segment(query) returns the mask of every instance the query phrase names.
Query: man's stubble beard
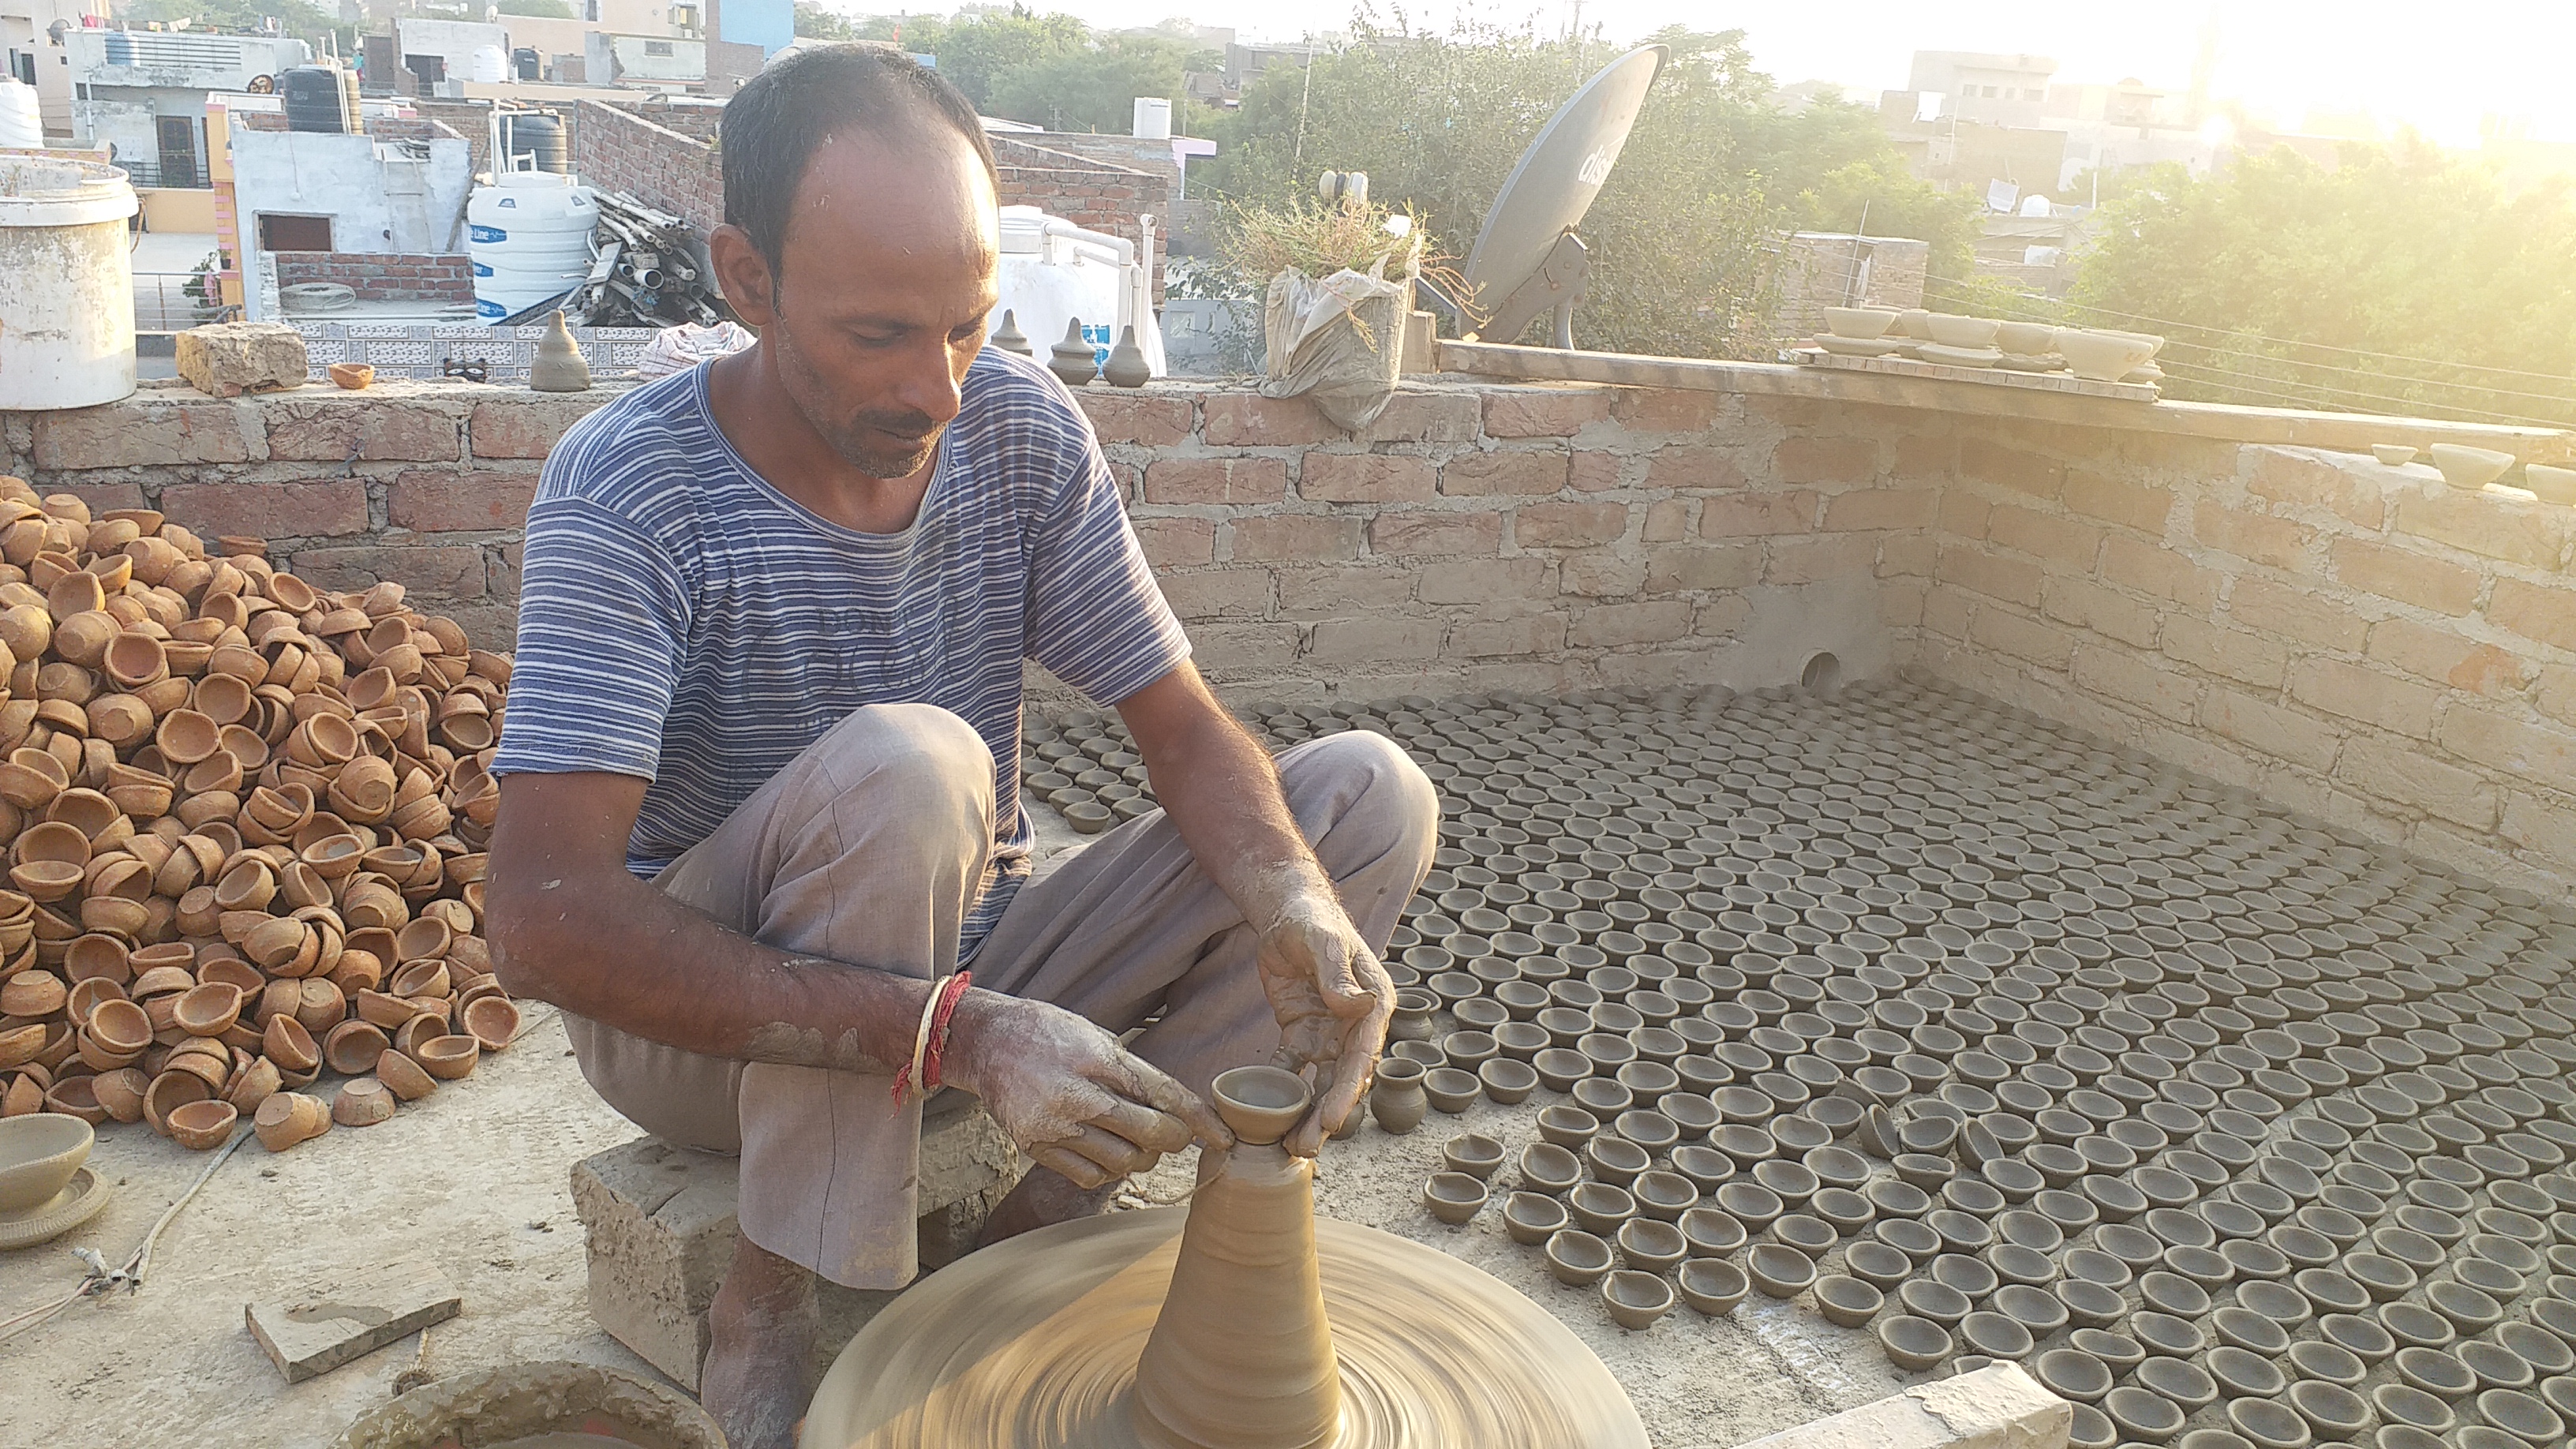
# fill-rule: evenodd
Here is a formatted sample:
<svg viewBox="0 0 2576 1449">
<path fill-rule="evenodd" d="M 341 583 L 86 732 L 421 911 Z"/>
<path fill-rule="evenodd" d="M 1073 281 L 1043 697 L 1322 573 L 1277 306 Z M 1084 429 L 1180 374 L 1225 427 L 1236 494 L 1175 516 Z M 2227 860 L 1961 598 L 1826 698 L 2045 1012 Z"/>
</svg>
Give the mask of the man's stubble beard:
<svg viewBox="0 0 2576 1449">
<path fill-rule="evenodd" d="M 915 412 L 862 411 L 844 418 L 831 412 L 827 389 L 781 329 L 775 354 L 791 401 L 826 443 L 853 468 L 871 478 L 890 481 L 912 477 L 929 462 L 944 427 Z M 919 443 L 901 451 L 891 451 L 875 440 L 885 433 L 919 437 Z"/>
</svg>

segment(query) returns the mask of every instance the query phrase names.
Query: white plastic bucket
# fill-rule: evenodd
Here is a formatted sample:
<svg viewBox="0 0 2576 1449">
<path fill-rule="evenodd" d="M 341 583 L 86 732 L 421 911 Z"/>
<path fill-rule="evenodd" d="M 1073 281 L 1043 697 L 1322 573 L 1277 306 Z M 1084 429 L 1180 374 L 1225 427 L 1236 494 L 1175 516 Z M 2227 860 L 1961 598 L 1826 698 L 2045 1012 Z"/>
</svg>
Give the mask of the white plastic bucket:
<svg viewBox="0 0 2576 1449">
<path fill-rule="evenodd" d="M 497 177 L 495 185 L 474 189 L 467 204 L 469 248 L 479 319 L 490 324 L 565 292 L 588 275 L 595 253 L 592 240 L 599 213 L 591 189 L 573 184 L 566 175 L 548 172 L 506 172 Z"/>
<path fill-rule="evenodd" d="M 44 141 L 39 99 L 34 87 L 14 79 L 0 80 L 0 148 L 30 149 L 44 147 Z"/>
<path fill-rule="evenodd" d="M 135 316 L 127 221 L 138 212 L 138 201 L 122 170 L 88 161 L 0 155 L 0 412 L 77 408 L 117 401 L 136 387 Z"/>
</svg>

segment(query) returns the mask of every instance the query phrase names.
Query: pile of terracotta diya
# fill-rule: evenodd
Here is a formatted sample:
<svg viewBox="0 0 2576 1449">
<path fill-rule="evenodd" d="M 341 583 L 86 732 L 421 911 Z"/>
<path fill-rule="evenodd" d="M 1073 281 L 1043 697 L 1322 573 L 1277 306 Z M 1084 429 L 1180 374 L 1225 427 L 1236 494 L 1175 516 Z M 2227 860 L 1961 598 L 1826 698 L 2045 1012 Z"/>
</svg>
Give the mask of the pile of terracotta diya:
<svg viewBox="0 0 2576 1449">
<path fill-rule="evenodd" d="M 494 981 L 480 927 L 484 850 L 498 795 L 487 767 L 501 720 L 510 660 L 472 647 L 455 621 L 412 611 L 392 582 L 355 595 L 322 591 L 269 564 L 259 539 L 203 541 L 149 509 L 93 513 L 79 500 L 0 481 L 0 829 L 10 889 L 0 890 L 0 1115 L 55 1111 L 97 1123 L 142 1121 L 191 1149 L 221 1146 L 245 1117 L 268 1148 L 281 1151 L 332 1127 L 378 1123 L 513 1039 L 520 1013 Z M 326 1069 L 349 1077 L 329 1104 L 306 1092 Z"/>
<path fill-rule="evenodd" d="M 2576 1404 L 2576 908 L 2399 851 L 1992 701 L 1909 680 L 1817 693 L 1703 690 L 1252 707 L 1273 746 L 1345 729 L 1377 729 L 1404 743 L 1443 792 L 1445 842 L 1388 950 L 1399 999 L 1366 1130 L 1403 1134 L 1443 1121 L 1423 1211 L 1461 1232 L 1520 1242 L 1558 1284 L 1537 1289 L 1550 1308 L 1668 1334 L 1769 1299 L 1870 1338 L 1899 1370 L 1935 1374 L 2013 1359 L 2076 1406 L 2070 1444 L 2505 1449 L 2566 1443 Z M 1073 780 L 1123 744 L 1103 721 L 1062 719 L 1056 736 L 1086 744 L 1027 762 Z"/>
</svg>

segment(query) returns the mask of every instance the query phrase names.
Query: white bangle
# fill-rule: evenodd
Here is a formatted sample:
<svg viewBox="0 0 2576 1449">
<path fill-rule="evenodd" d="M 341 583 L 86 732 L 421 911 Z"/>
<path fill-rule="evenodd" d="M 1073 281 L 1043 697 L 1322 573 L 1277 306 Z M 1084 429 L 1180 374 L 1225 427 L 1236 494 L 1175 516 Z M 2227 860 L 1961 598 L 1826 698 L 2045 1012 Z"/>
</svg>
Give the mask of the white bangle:
<svg viewBox="0 0 2576 1449">
<path fill-rule="evenodd" d="M 916 1039 L 910 1066 L 903 1079 L 908 1085 L 908 1096 L 924 1095 L 922 1087 L 928 1045 L 934 1019 L 951 977 L 944 976 L 934 980 L 916 1029 Z"/>
</svg>

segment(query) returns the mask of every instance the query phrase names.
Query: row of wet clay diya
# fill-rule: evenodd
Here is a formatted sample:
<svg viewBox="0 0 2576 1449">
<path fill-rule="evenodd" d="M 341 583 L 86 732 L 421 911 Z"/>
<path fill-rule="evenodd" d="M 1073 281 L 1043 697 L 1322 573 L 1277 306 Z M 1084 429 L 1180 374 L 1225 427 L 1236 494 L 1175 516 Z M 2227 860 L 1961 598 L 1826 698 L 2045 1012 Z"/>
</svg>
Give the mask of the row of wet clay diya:
<svg viewBox="0 0 2576 1449">
<path fill-rule="evenodd" d="M 1970 317 L 1915 309 L 1863 308 L 1824 308 L 1828 331 L 1811 339 L 1812 346 L 1840 356 L 1893 356 L 1959 367 L 2044 372 L 2066 370 L 2083 379 L 2153 384 L 2163 376 L 2152 360 L 2165 340 L 2155 335 Z"/>
<path fill-rule="evenodd" d="M 2019 1059 L 2044 1068 L 2058 1066 L 2057 1062 L 2037 1062 L 2031 1058 L 2017 1056 L 2017 1051 L 2029 1051 L 2033 1035 L 2052 1046 L 2075 1046 L 2079 1052 L 2092 1051 L 2106 1059 L 2098 1064 L 2079 1054 L 2065 1058 L 2090 1071 L 2100 1072 L 2114 1055 L 2067 1038 L 2068 1027 L 2082 1023 L 2085 1008 L 2100 1013 L 2111 999 L 2103 991 L 2136 991 L 2135 1000 L 2123 998 L 2119 1008 L 2124 1014 L 2113 1018 L 2116 1025 L 2129 1028 L 2131 1035 L 2130 1048 L 2159 1047 L 2187 1058 L 2199 1047 L 2235 1046 L 2253 1032 L 2267 1032 L 2274 1029 L 2260 1024 L 2267 1021 L 2295 1024 L 2303 1028 L 2325 1016 L 2334 1014 L 2327 1009 L 2331 1004 L 2323 995 L 2312 1001 L 2293 996 L 2289 1008 L 2270 1000 L 2270 993 L 2277 993 L 2285 983 L 2280 977 L 2236 980 L 2231 972 L 2237 968 L 2261 970 L 2236 962 L 2229 975 L 2221 976 L 2216 968 L 2197 958 L 2177 951 L 2161 951 L 2162 965 L 2143 959 L 2148 954 L 2159 954 L 2154 946 L 2123 942 L 2144 954 L 2138 958 L 2124 960 L 2106 955 L 2106 961 L 2116 960 L 2126 971 L 2112 969 L 2109 965 L 2086 966 L 2069 952 L 2057 962 L 2057 967 L 2074 967 L 2077 973 L 2090 973 L 2090 983 L 2066 988 L 2069 973 L 2031 961 L 2017 962 L 2014 971 L 1997 980 L 1989 962 L 1968 958 L 1957 962 L 1958 971 L 1984 974 L 1988 984 L 1999 985 L 2004 989 L 1964 997 L 1950 997 L 1947 1008 L 1968 1012 L 1971 1000 L 1987 1006 L 2003 1016 L 2016 1000 L 2016 990 L 2025 992 L 2062 988 L 2073 992 L 2092 991 L 2096 997 L 2074 996 L 2082 1005 L 2064 1026 L 2041 1017 L 2017 1023 L 2023 1030 L 2020 1036 L 2000 1036 L 1992 1043 L 1995 1051 L 1962 1054 L 1962 1063 L 1975 1075 L 1999 1081 L 1998 1072 L 2007 1072 Z M 2492 934 L 2499 930 L 2513 938 L 2511 946 L 2529 946 L 2539 926 L 2553 923 L 2529 910 L 2536 903 L 2526 898 L 2510 898 L 2475 888 L 2432 891 L 2409 898 L 2385 889 L 2374 896 L 2356 883 L 2371 876 L 2354 868 L 2367 864 L 2368 855 L 2319 832 L 2303 831 L 2308 840 L 2287 842 L 2295 848 L 2286 853 L 2306 857 L 2300 864 L 2254 884 L 2258 886 L 2280 886 L 2281 880 L 2302 878 L 2292 873 L 2299 868 L 2311 873 L 2310 882 L 2334 890 L 2359 892 L 2361 905 L 2380 905 L 2393 916 L 2404 916 L 2402 931 L 2363 934 L 2361 938 L 2399 954 L 2396 958 L 2379 957 L 2375 964 L 2378 974 L 2368 977 L 2373 983 L 2387 987 L 2388 1001 L 2372 1002 L 2367 996 L 2342 1003 L 2349 1008 L 2367 1004 L 2387 1008 L 2400 1001 L 2420 1001 L 2429 1012 L 2439 1013 L 2449 1010 L 2433 999 L 2469 984 L 2468 975 L 2429 959 L 2419 962 L 2432 974 L 2397 967 L 2394 962 L 2416 949 L 2402 943 L 2409 938 L 2428 948 L 2461 952 L 2460 959 L 2465 966 L 2484 975 L 2505 959 L 2507 947 Z M 2174 1139 L 2168 1128 L 2179 1129 L 2190 1126 L 2188 1119 L 2177 1120 L 2168 1112 L 2164 1126 L 2153 1126 L 2157 1108 L 2170 1107 L 2186 1112 L 2240 1111 L 2233 1107 L 2223 1107 L 2218 1100 L 2218 1088 L 2210 1087 L 2204 1079 L 2214 1080 L 2227 1091 L 2253 1093 L 2236 1099 L 2241 1103 L 2271 1113 L 2274 1121 L 2284 1114 L 2283 1102 L 2244 1085 L 2247 1067 L 2231 1065 L 2223 1059 L 2214 1058 L 2207 1062 L 2195 1063 L 2203 1068 L 2199 1079 L 2178 1080 L 2164 1090 L 2165 1100 L 2153 1103 L 2138 1125 L 2165 1134 L 2168 1144 Z M 2094 1196 L 2104 1199 L 2098 1205 L 2080 1193 L 2068 1193 L 2054 1186 L 2040 1189 L 2058 1196 L 2041 1200 L 2043 1206 L 2056 1207 L 2063 1218 L 2080 1223 L 2089 1211 L 2097 1222 L 2110 1214 L 2133 1213 L 2141 1207 L 2156 1211 L 2141 1191 L 2134 1197 L 2120 1192 L 2107 1180 L 2094 1188 Z M 2228 999 L 2251 1008 L 2265 1008 L 2256 1015 L 2216 1016 L 2216 1026 L 2196 1018 L 2186 1021 L 2170 1035 L 2149 1030 L 2154 1023 L 2171 1021 L 2182 1008 L 2196 1011 L 2213 1003 L 2209 995 L 2193 995 L 2204 990 L 2191 976 L 2207 971 L 2213 981 L 2229 991 Z M 2424 1038 L 2435 1050 L 2452 1054 L 2454 1060 L 2466 1060 L 2491 1072 L 2500 1069 L 2513 1070 L 2494 1058 L 2493 1048 L 2503 1044 L 2499 1041 L 2472 1041 L 2487 1050 L 2465 1052 L 2456 1037 L 2446 1045 L 2440 1038 L 2449 1034 L 2421 1026 L 2413 1028 L 2434 1033 Z M 2547 1019 L 2546 1009 L 2532 1010 L 2528 980 L 2508 977 L 2526 988 L 2524 996 L 2502 991 L 2502 987 L 2481 983 L 2474 989 L 2502 994 L 2495 999 L 2472 998 L 2464 1002 L 2473 1013 L 2483 1009 L 2493 1016 L 2502 1015 L 2505 1007 L 2522 1006 L 2527 1013 Z M 2394 1037 L 2385 1047 L 2391 1056 L 2353 1063 L 2366 1072 L 2389 1072 L 2395 1064 L 2410 1060 L 2406 1049 L 2412 1045 Z M 1821 1307 L 1850 1316 L 1854 1305 L 1864 1300 L 1859 1292 L 1836 1283 L 1819 1301 Z M 2256 1047 L 2268 1046 L 2288 1054 L 2278 1060 L 2297 1065 L 2289 1059 L 2303 1051 L 2313 1051 L 2317 1043 L 2311 1043 L 2293 1052 L 2285 1043 L 2295 1043 L 2297 1038 L 2284 1031 L 2278 1036 L 2255 1036 Z M 2274 924 L 2278 930 L 2322 931 L 2327 925 L 2352 925 L 2320 911 L 2314 924 L 2303 926 L 2286 916 Z M 2526 1055 L 2521 1069 L 2551 1070 L 2554 1059 L 2525 1045 L 2507 1048 Z M 1943 1084 L 1952 1097 L 1965 1096 L 1969 1106 L 1986 1106 L 1968 1093 L 1985 1090 L 1974 1081 L 1964 1079 Z M 2291 1073 L 2282 1073 L 2284 1080 L 2270 1083 L 2286 1096 L 2303 1101 L 2300 1091 L 2315 1096 L 2314 1088 L 2291 1085 L 2304 1080 Z M 2250 1113 L 2222 1120 L 2261 1138 L 2266 1119 Z M 2280 1205 L 2265 1190 L 2278 1191 L 2265 1181 L 2251 1181 L 2238 1185 L 2245 1194 L 2261 1199 L 2268 1206 Z M 2245 1155 L 2227 1147 L 2223 1140 L 2232 1134 L 2212 1133 L 2204 1128 L 2198 1145 L 2211 1147 L 2238 1159 Z M 1999 1175 L 2016 1179 L 2007 1184 L 2018 1192 L 2034 1186 L 2029 1174 L 2039 1172 L 2036 1164 L 2022 1162 L 2025 1173 L 2017 1176 L 2008 1170 L 1999 1170 Z M 2329 936 L 2314 950 L 2358 951 L 2360 941 Z M 2226 1181 L 2226 1165 L 2211 1157 L 2206 1163 L 2190 1158 L 2177 1159 L 2207 1176 L 2213 1167 L 2220 1169 L 2220 1181 Z M 2338 983 L 2324 982 L 2303 962 L 2275 960 L 2287 969 L 2311 973 L 2301 978 L 2333 989 Z M 2451 1086 L 2463 1090 L 2483 1090 L 2480 1079 L 2460 1070 L 2451 1079 Z M 1949 944 L 1981 948 L 2000 947 L 2001 943 L 1953 936 Z M 2481 1028 L 2461 1013 L 2453 1012 L 2446 1019 L 2466 1028 L 2473 1039 Z M 1483 1054 L 1486 1045 L 1472 1038 L 1461 1044 L 1462 1051 L 1470 1057 Z M 2046 1077 L 2046 1084 L 2060 1091 L 2072 1090 L 2077 1083 L 2069 1078 Z M 2246 1064 L 2256 1071 L 2276 1071 L 2274 1058 L 2260 1057 Z M 2139 1179 L 2170 1193 L 2176 1184 L 2165 1177 L 2149 1176 Z M 1817 1109 L 1830 1117 L 1842 1103 L 1829 1096 L 1817 1104 Z M 2335 899 L 2321 892 L 2309 897 L 2341 908 L 2354 905 L 2352 901 Z M 2109 1081 L 2103 1085 L 2134 1091 L 2143 1078 Z M 1813 1016 L 1824 1017 L 1825 1009 L 1852 1004 L 1839 1001 L 1818 1001 Z M 2123 1145 L 2134 1154 L 2142 1144 L 2154 1150 L 2153 1140 L 2132 1135 L 2132 1143 Z M 1490 984 L 1495 991 L 1511 984 L 1529 962 L 1517 963 L 1509 980 Z M 2529 1038 L 2544 1047 L 2555 1043 L 2564 1051 L 2564 1040 L 2550 1035 Z M 2430 1076 L 2408 1084 L 2433 1089 L 2437 1094 L 2445 1089 Z M 2004 960 L 2012 960 L 2011 950 L 2032 951 L 2031 943 L 2024 939 L 2006 949 Z M 2133 979 L 2147 970 L 2155 973 L 2148 978 L 2157 988 L 2156 993 L 2140 989 L 2148 983 Z M 1774 1013 L 1783 1019 L 1796 1013 L 1784 1010 L 1791 1003 L 1784 999 L 1773 1005 Z M 1980 984 L 1947 971 L 1934 974 L 1974 987 Z M 2208 798 L 2188 803 L 2203 804 L 2225 800 L 2224 796 L 2201 791 Z M 1786 1103 L 1776 1096 L 1764 1104 L 1772 1111 L 1781 1111 Z M 1509 1024 L 1509 1007 L 1504 1007 L 1504 1021 L 1485 1035 L 1500 1036 L 1499 1026 Z M 2272 905 L 2288 904 L 2295 909 L 2314 910 L 2298 901 L 2274 901 Z M 1945 920 L 1929 928 L 1936 931 L 1960 930 Z M 1740 987 L 1742 982 L 1719 975 L 1719 983 L 1730 988 Z M 2300 1108 L 2300 1120 L 2306 1120 L 2306 1112 L 2328 1110 L 2324 1105 Z M 2330 885 L 2316 875 L 2329 876 L 2342 874 L 2346 880 Z M 2124 1050 L 2116 1055 L 2128 1066 L 2127 1058 L 2139 1055 L 2138 1050 Z M 1890 953 L 1902 959 L 1923 948 L 1919 942 L 1912 950 Z M 1864 1248 L 1861 1255 L 1864 1268 L 1877 1254 Z M 1448 1043 L 1444 1038 L 1440 1043 L 1442 1061 L 1448 1061 Z M 2313 1065 L 2345 1070 L 2331 1061 L 2320 1060 Z M 2171 945 L 2205 946 L 2211 943 L 2175 941 Z M 2106 1154 L 2111 1165 L 2117 1167 L 2121 1160 L 2114 1153 Z M 2107 1152 L 2100 1144 L 2087 1143 L 2099 1155 Z M 2276 1174 L 2286 1171 L 2277 1162 L 2268 1169 Z M 2358 908 L 2347 911 L 2357 922 L 2362 917 Z M 2533 1082 L 2533 1086 L 2554 1086 L 2544 1078 Z M 1748 1102 L 1741 1105 L 1756 1113 L 1763 1109 Z M 1826 1277 L 1859 1277 L 1849 1273 L 1820 1275 Z M 2038 1160 L 2046 1164 L 2053 1159 L 2043 1151 Z M 1713 967 L 1718 973 L 1734 969 L 1731 965 Z M 1461 996 L 1452 1007 L 1477 998 Z M 2391 985 L 2383 977 L 2406 983 L 2403 987 Z M 2236 1138 L 2239 1148 L 2248 1144 L 2249 1138 Z M 2219 819 L 2237 820 L 2242 818 L 2220 813 Z M 2330 1053 L 2343 1045 L 2339 1042 L 2324 1049 Z M 1748 953 L 1739 952 L 1734 961 L 1743 962 Z M 2078 946 L 2089 938 L 2068 938 Z M 2208 1158 L 2196 1145 L 2188 1150 Z M 1478 980 L 1474 973 L 1455 973 L 1467 976 L 1470 981 Z M 2456 898 L 2447 904 L 2440 898 L 2447 894 Z M 2140 1069 L 2152 1076 L 2156 1071 L 2151 1066 Z M 2067 1143 L 2047 1143 L 2034 1146 L 2063 1146 Z M 2331 1082 L 2331 1074 L 2319 1072 L 2319 1076 Z M 2106 1133 L 2099 1134 L 2116 1143 L 2118 1139 Z M 1742 1003 L 1717 1003 L 1711 1005 L 1733 1005 L 1741 1008 Z M 1794 1097 L 1794 1091 L 1784 1090 L 1783 1097 Z M 1927 1290 L 1917 1296 L 1938 1297 Z M 2285 947 L 2297 938 L 2284 937 Z M 2146 1037 L 2160 1037 L 2165 1039 L 2145 1042 Z M 2482 927 L 2488 934 L 2482 938 L 2477 934 Z M 2099 1177 L 2101 1173 L 2085 1173 L 2085 1177 Z M 2101 1045 L 2117 1046 L 2121 1044 L 2107 1041 Z M 1980 1198 L 1991 1207 L 1992 1198 Z M 2319 1121 L 2318 1126 L 2330 1125 L 2330 1121 Z M 2434 1062 L 2446 1071 L 2456 1070 Z M 1915 1165 L 1918 1173 L 1925 1171 L 1921 1165 Z M 2173 1173 L 2189 1179 L 2176 1168 Z M 2292 1173 L 2290 1178 L 2294 1183 L 2300 1180 Z M 1614 1084 L 1602 1081 L 1603 1089 Z M 1910 1025 L 1910 1018 L 1897 1024 Z M 2065 1008 L 2066 1002 L 2051 1003 Z M 1905 1336 L 1900 1324 L 1899 1338 Z M 2232 1012 L 2233 1006 L 2219 1009 Z M 2009 1286 L 2029 1287 L 2028 1283 Z M 1969 842 L 1984 846 L 1988 842 Z M 2254 859 L 2250 854 L 2239 859 Z M 2517 915 L 2528 919 L 2510 919 Z M 1993 1187 L 1997 1193 L 2005 1188 Z M 2199 1105 L 2186 1105 L 2186 1100 Z M 1993 1327 L 1981 1322 L 1980 1327 Z M 1823 1037 L 1810 1038 L 1821 1042 Z"/>
<path fill-rule="evenodd" d="M 394 1097 L 418 1097 L 516 1034 L 519 1012 L 494 981 L 480 929 L 485 853 L 498 787 L 486 770 L 505 704 L 509 659 L 473 648 L 454 622 L 408 608 L 399 584 L 349 594 L 321 591 L 271 564 L 259 539 L 203 541 L 148 509 L 95 515 L 68 495 L 41 499 L 9 478 L 0 486 L 0 832 L 11 889 L 0 890 L 0 1114 L 67 1113 L 94 1123 L 140 1121 L 188 1146 L 213 1146 L 275 1096 L 313 1083 L 324 1068 L 355 1076 L 383 1071 L 383 1093 L 342 1093 L 341 1121 L 380 1120 Z M 275 1141 L 298 1137 L 311 1113 L 288 1102 Z"/>
</svg>

